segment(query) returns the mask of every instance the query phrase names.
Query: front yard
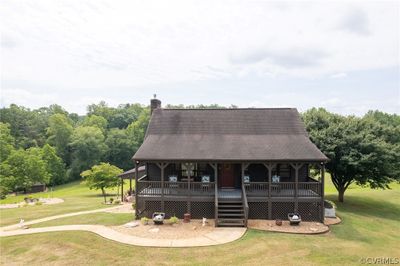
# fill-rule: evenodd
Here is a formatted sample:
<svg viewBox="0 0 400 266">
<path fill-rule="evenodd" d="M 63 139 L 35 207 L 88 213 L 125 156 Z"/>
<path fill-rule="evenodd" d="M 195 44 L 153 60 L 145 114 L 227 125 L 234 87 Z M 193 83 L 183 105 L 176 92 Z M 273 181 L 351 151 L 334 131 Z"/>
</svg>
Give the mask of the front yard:
<svg viewBox="0 0 400 266">
<path fill-rule="evenodd" d="M 3 226 L 18 223 L 20 219 L 25 219 L 25 221 L 56 215 L 73 212 L 83 211 L 102 208 L 106 208 L 111 206 L 103 204 L 103 199 L 99 191 L 89 190 L 87 186 L 78 182 L 71 183 L 55 187 L 54 192 L 45 192 L 32 194 L 30 196 L 38 198 L 40 197 L 44 198 L 53 197 L 61 198 L 65 201 L 59 204 L 51 205 L 31 206 L 9 209 L 0 209 L 0 226 Z M 14 203 L 18 203 L 24 200 L 27 195 L 19 195 L 17 196 L 12 196 L 2 200 L 0 200 L 0 204 Z M 117 188 L 111 190 L 107 190 L 107 194 L 114 194 L 117 192 Z"/>
<path fill-rule="evenodd" d="M 343 265 L 359 265 L 362 258 L 371 257 L 400 257 L 399 247 L 400 243 L 400 184 L 392 184 L 392 190 L 374 190 L 352 186 L 348 191 L 345 198 L 346 202 L 342 204 L 335 202 L 338 206 L 338 214 L 342 219 L 343 223 L 331 227 L 331 232 L 321 235 L 295 235 L 260 231 L 256 230 L 249 230 L 242 239 L 225 245 L 196 248 L 148 248 L 125 245 L 117 243 L 87 232 L 58 232 L 0 238 L 1 250 L 1 261 L 2 265 L 23 264 L 47 264 L 76 265 L 81 264 L 112 265 L 127 265 L 131 264 L 150 265 L 158 264 L 163 265 L 171 264 L 178 265 L 188 264 L 203 265 L 220 264 L 235 265 L 258 265 L 262 264 L 275 265 L 316 265 L 320 264 Z M 105 213 L 94 214 L 71 217 L 66 220 L 54 220 L 34 226 L 40 226 L 83 223 L 102 224 L 110 225 L 124 223 L 130 216 Z M 70 204 L 71 211 L 75 211 L 79 208 L 93 208 L 102 207 L 101 198 L 95 197 L 96 192 L 90 192 L 76 184 L 72 188 L 77 187 L 77 191 L 84 194 L 74 196 L 66 192 L 65 204 Z M 327 183 L 327 198 L 336 201 L 336 194 L 330 183 Z M 60 205 L 49 206 L 48 213 L 54 214 L 59 209 L 67 210 Z M 86 197 L 88 206 L 76 206 L 69 201 L 78 202 Z M 3 210 L 1 219 L 3 224 L 13 223 L 12 219 L 5 216 Z M 41 208 L 45 206 L 34 206 L 30 208 Z M 17 209 L 22 216 L 24 210 Z M 29 215 L 38 217 L 36 213 Z M 43 211 L 40 215 L 46 216 Z M 23 216 L 27 220 L 31 218 Z"/>
</svg>

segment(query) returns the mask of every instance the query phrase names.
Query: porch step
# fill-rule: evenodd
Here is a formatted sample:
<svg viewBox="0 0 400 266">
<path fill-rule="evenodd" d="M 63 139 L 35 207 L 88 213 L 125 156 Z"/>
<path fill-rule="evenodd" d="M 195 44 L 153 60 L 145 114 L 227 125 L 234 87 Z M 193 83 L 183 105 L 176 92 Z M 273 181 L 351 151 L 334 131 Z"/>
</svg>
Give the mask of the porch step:
<svg viewBox="0 0 400 266">
<path fill-rule="evenodd" d="M 228 217 L 241 217 L 241 218 L 243 217 L 243 213 L 218 213 L 218 218 L 223 217 L 221 218 Z"/>
<path fill-rule="evenodd" d="M 245 224 L 244 219 L 236 219 L 230 218 L 232 219 L 218 219 L 218 225 L 221 226 L 239 227 L 243 227 Z"/>
<path fill-rule="evenodd" d="M 241 200 L 234 199 L 236 200 L 229 199 L 231 200 L 218 201 L 217 217 L 218 226 L 242 227 L 246 226 L 245 225 L 245 219 L 243 205 L 241 201 Z"/>
<path fill-rule="evenodd" d="M 236 212 L 234 213 L 238 212 L 242 213 L 244 212 L 243 209 L 220 209 L 219 208 L 218 213 L 227 213 Z"/>
</svg>

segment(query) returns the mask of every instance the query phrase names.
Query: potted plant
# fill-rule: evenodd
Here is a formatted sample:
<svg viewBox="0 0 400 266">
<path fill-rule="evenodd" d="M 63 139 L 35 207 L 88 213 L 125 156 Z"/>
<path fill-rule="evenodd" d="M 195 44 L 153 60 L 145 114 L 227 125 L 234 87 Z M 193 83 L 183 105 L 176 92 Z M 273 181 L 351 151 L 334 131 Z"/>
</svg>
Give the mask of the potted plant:
<svg viewBox="0 0 400 266">
<path fill-rule="evenodd" d="M 144 225 L 148 225 L 150 219 L 146 217 L 142 217 L 141 220 L 142 224 Z"/>
<path fill-rule="evenodd" d="M 169 218 L 168 221 L 169 223 L 173 225 L 174 224 L 178 223 L 179 221 L 179 219 L 175 216 L 173 216 Z"/>
<path fill-rule="evenodd" d="M 324 203 L 324 216 L 330 218 L 336 218 L 336 211 L 335 213 L 336 206 L 334 202 L 327 200 L 325 200 Z"/>
</svg>

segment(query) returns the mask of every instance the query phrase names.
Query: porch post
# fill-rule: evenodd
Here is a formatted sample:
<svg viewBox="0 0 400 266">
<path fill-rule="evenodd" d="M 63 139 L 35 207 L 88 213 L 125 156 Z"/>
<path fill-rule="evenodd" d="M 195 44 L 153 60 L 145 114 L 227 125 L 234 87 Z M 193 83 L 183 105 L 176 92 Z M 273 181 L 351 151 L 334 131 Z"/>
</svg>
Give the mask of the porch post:
<svg viewBox="0 0 400 266">
<path fill-rule="evenodd" d="M 214 215 L 215 227 L 219 226 L 218 225 L 218 208 L 217 210 L 218 204 L 218 164 L 216 163 L 209 163 L 212 168 L 213 168 L 214 172 L 214 194 L 215 192 L 214 198 L 215 202 L 214 203 L 215 206 L 214 211 Z"/>
<path fill-rule="evenodd" d="M 130 174 L 129 181 L 129 188 L 130 196 L 132 196 L 132 177 Z M 137 170 L 136 171 L 137 166 L 136 165 L 136 161 L 135 164 L 135 174 Z M 136 177 L 135 175 L 135 182 L 137 182 Z"/>
<path fill-rule="evenodd" d="M 187 209 L 187 213 L 191 213 L 191 186 L 190 188 L 191 184 L 190 180 L 191 178 L 190 173 L 193 169 L 194 171 L 194 167 L 192 167 L 188 162 L 186 168 L 187 169 L 188 183 L 188 194 Z"/>
<path fill-rule="evenodd" d="M 161 197 L 161 210 L 163 213 L 165 209 L 164 194 L 164 164 L 162 164 L 161 171 L 161 194 L 162 192 Z"/>
<path fill-rule="evenodd" d="M 324 220 L 324 190 L 325 168 L 325 163 L 321 163 L 321 184 L 320 182 L 321 188 L 321 221 L 323 224 Z"/>
<path fill-rule="evenodd" d="M 135 216 L 137 220 L 139 218 L 138 213 L 138 166 L 140 162 L 139 161 L 135 161 Z M 130 175 L 130 195 L 132 198 L 132 175 Z"/>
<path fill-rule="evenodd" d="M 272 189 L 272 170 L 275 165 L 276 164 L 269 163 L 265 163 L 264 165 L 268 170 L 268 219 L 271 220 L 272 218 L 272 203 L 271 199 Z"/>
<path fill-rule="evenodd" d="M 298 212 L 298 185 L 299 169 L 304 165 L 301 163 L 295 163 L 290 165 L 295 169 L 295 192 L 294 190 L 295 204 L 294 211 L 297 212 Z"/>
<path fill-rule="evenodd" d="M 124 180 L 122 176 L 121 179 L 121 202 L 123 202 L 124 201 L 123 196 L 124 195 L 123 192 Z"/>
</svg>

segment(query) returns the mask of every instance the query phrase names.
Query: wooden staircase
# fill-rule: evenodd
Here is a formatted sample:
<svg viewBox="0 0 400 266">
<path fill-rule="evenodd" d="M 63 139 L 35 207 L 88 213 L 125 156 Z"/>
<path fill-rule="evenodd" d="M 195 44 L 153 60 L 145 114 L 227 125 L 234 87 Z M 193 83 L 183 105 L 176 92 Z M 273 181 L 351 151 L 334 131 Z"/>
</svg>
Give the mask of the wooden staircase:
<svg viewBox="0 0 400 266">
<path fill-rule="evenodd" d="M 219 199 L 217 209 L 217 222 L 218 226 L 241 227 L 246 227 L 246 222 L 245 211 L 242 199 Z"/>
</svg>

